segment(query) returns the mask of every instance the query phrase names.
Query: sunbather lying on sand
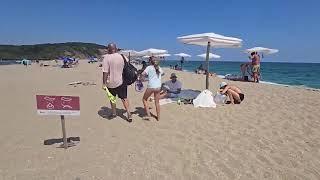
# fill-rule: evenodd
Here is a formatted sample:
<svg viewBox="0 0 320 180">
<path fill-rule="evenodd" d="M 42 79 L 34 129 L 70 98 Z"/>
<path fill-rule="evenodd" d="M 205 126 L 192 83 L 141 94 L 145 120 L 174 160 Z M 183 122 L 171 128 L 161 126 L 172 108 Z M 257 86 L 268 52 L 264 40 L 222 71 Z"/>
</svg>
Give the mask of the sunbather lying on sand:
<svg viewBox="0 0 320 180">
<path fill-rule="evenodd" d="M 222 82 L 220 85 L 220 90 L 221 94 L 224 94 L 228 96 L 231 102 L 231 104 L 240 104 L 244 99 L 244 95 L 241 90 L 237 86 L 233 85 L 229 85 L 225 82 Z"/>
</svg>

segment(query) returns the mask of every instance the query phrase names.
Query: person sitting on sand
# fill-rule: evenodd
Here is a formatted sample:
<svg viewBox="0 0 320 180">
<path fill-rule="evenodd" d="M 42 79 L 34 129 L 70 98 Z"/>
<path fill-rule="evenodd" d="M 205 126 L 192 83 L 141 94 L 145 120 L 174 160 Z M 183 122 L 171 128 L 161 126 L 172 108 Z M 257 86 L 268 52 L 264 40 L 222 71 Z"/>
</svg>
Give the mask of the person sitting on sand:
<svg viewBox="0 0 320 180">
<path fill-rule="evenodd" d="M 205 69 L 203 68 L 203 64 L 199 64 L 201 65 L 195 70 L 195 73 L 200 74 L 205 74 Z"/>
<path fill-rule="evenodd" d="M 180 71 L 182 70 L 181 67 L 180 68 L 178 64 L 174 66 L 174 69 Z"/>
<path fill-rule="evenodd" d="M 182 88 L 182 84 L 181 82 L 177 80 L 177 77 L 175 73 L 172 73 L 170 77 L 171 80 L 164 83 L 163 82 L 161 94 L 160 97 L 160 99 L 169 98 L 177 98 L 180 93 Z"/>
<path fill-rule="evenodd" d="M 244 95 L 240 89 L 240 88 L 234 85 L 229 85 L 225 82 L 222 82 L 220 85 L 220 90 L 221 94 L 223 94 L 227 95 L 230 100 L 231 104 L 240 104 L 244 99 Z"/>
</svg>

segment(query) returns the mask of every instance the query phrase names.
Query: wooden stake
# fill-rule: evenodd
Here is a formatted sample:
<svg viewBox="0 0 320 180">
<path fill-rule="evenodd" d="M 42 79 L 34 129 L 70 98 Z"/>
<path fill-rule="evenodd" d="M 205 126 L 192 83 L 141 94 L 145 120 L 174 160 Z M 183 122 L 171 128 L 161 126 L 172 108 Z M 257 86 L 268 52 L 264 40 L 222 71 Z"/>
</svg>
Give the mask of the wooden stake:
<svg viewBox="0 0 320 180">
<path fill-rule="evenodd" d="M 61 115 L 61 123 L 62 127 L 63 139 L 63 145 L 66 150 L 68 147 L 67 136 L 66 135 L 65 120 L 64 115 Z"/>
<path fill-rule="evenodd" d="M 209 89 L 209 60 L 210 46 L 210 42 L 208 42 L 206 56 L 206 67 L 207 71 L 206 76 L 206 89 Z"/>
</svg>

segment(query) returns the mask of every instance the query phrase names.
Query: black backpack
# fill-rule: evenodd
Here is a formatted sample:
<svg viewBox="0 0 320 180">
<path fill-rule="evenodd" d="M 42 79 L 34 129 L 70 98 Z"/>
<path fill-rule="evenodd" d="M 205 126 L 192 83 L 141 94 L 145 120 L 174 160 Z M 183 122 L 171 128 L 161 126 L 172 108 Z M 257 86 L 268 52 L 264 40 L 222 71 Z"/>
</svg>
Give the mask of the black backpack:
<svg viewBox="0 0 320 180">
<path fill-rule="evenodd" d="M 121 54 L 122 57 L 124 61 L 124 66 L 122 75 L 123 77 L 123 83 L 127 84 L 125 85 L 130 85 L 134 83 L 137 80 L 138 76 L 138 70 L 129 62 L 127 62 L 127 61 L 123 54 Z"/>
</svg>

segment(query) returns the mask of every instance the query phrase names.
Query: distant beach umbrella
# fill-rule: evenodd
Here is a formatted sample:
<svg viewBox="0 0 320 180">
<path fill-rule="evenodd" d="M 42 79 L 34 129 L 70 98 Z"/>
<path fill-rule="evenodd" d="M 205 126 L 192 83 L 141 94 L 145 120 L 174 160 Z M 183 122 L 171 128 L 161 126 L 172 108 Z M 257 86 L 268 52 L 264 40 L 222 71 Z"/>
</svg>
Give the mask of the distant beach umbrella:
<svg viewBox="0 0 320 180">
<path fill-rule="evenodd" d="M 151 49 L 147 49 L 139 52 L 138 53 L 145 56 L 152 56 L 161 54 L 165 54 L 169 52 L 167 50 L 159 49 L 149 48 Z"/>
<path fill-rule="evenodd" d="M 211 53 L 209 53 L 209 59 L 214 58 L 220 58 L 221 56 Z M 205 53 L 203 54 L 198 55 L 199 57 L 206 58 L 207 54 Z"/>
<path fill-rule="evenodd" d="M 141 55 L 141 54 L 137 52 L 139 51 L 132 50 L 122 50 L 118 53 L 123 54 L 129 57 L 129 56 L 134 57 L 140 57 Z"/>
<path fill-rule="evenodd" d="M 166 57 L 170 57 L 172 55 L 170 54 L 164 53 L 166 54 L 158 54 L 153 56 L 157 58 L 157 60 L 165 60 Z"/>
<path fill-rule="evenodd" d="M 191 55 L 183 53 L 178 53 L 180 54 L 175 54 L 175 56 L 184 57 L 191 57 Z"/>
<path fill-rule="evenodd" d="M 156 57 L 170 57 L 172 55 L 170 54 L 164 53 L 166 54 L 162 54 L 154 55 Z"/>
<path fill-rule="evenodd" d="M 181 42 L 185 44 L 198 45 L 207 47 L 206 58 L 206 67 L 207 71 L 206 78 L 206 89 L 210 88 L 209 87 L 209 59 L 210 47 L 215 48 L 237 48 L 241 47 L 242 43 L 242 40 L 237 38 L 231 37 L 229 37 L 213 33 L 205 33 L 201 34 L 196 34 L 179 37 L 177 39 Z"/>
<path fill-rule="evenodd" d="M 134 50 L 121 50 L 119 53 L 124 55 L 128 57 L 129 59 L 129 61 L 131 61 L 131 57 L 139 57 L 143 56 L 136 51 Z"/>
<path fill-rule="evenodd" d="M 273 54 L 279 52 L 279 50 L 277 49 L 273 49 L 262 47 L 252 47 L 254 48 L 246 49 L 245 52 L 251 54 L 249 53 L 256 52 L 264 54 L 262 55 L 266 55 Z"/>
</svg>

